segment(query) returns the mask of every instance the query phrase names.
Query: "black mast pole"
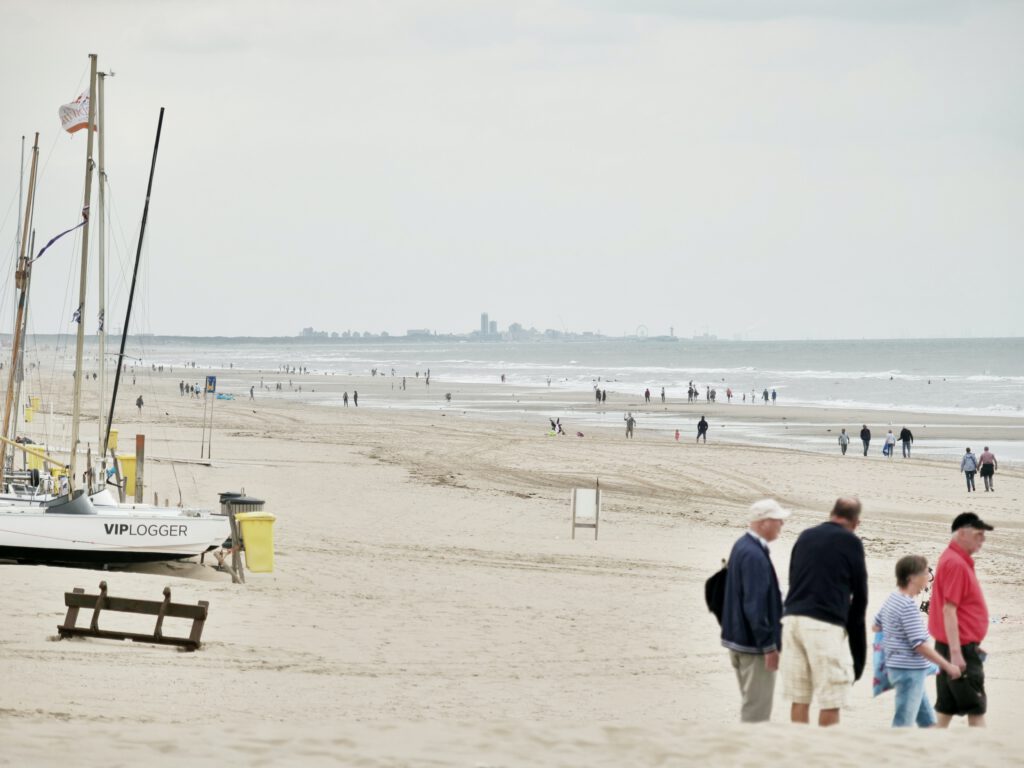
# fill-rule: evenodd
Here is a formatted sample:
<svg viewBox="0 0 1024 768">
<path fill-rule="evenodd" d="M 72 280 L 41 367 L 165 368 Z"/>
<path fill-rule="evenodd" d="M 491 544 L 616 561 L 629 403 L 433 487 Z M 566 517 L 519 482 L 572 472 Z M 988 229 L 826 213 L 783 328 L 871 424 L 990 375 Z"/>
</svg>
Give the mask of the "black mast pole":
<svg viewBox="0 0 1024 768">
<path fill-rule="evenodd" d="M 104 465 L 105 465 L 110 433 L 119 386 L 128 332 L 140 261 L 144 235 L 147 221 L 151 194 L 164 113 L 164 108 L 160 107 L 160 111 L 147 188 L 146 196 L 139 237 L 124 326 L 122 333 L 108 420 L 106 426 L 102 448 Z M 106 361 L 101 361 L 102 366 Z"/>
</svg>

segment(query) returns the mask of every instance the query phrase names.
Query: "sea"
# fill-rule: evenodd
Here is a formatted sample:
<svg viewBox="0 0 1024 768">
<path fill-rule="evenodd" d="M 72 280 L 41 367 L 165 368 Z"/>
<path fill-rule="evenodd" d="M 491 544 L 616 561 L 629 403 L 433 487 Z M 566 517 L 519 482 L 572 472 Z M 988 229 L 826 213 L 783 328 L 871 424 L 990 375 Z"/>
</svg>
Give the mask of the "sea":
<svg viewBox="0 0 1024 768">
<path fill-rule="evenodd" d="M 396 338 L 326 339 L 294 337 L 258 338 L 200 338 L 165 336 L 129 337 L 128 357 L 142 365 L 180 366 L 193 361 L 199 369 L 231 369 L 220 381 L 221 389 L 247 391 L 256 375 L 270 380 L 285 367 L 304 367 L 317 374 L 368 374 L 371 370 L 410 377 L 430 371 L 435 385 L 409 407 L 440 408 L 441 390 L 456 384 L 496 384 L 502 375 L 510 388 L 542 387 L 565 393 L 565 401 L 551 403 L 552 416 L 567 404 L 580 405 L 579 393 L 592 393 L 595 386 L 639 395 L 647 387 L 657 399 L 663 386 L 669 399 L 685 399 L 690 381 L 702 392 L 713 386 L 721 403 L 728 387 L 733 390 L 735 403 L 774 389 L 780 404 L 836 408 L 1003 417 L 1007 426 L 1019 427 L 1024 416 L 1024 338 L 803 341 L 730 341 L 707 339 L 546 339 L 539 341 L 484 341 L 446 338 L 411 340 Z M 736 427 L 736 438 L 791 445 L 789 436 L 784 440 L 758 433 L 762 426 Z M 68 345 L 70 336 L 34 338 L 34 345 Z M 586 421 L 621 421 L 621 413 L 580 415 Z M 1002 450 L 1006 457 L 1024 461 L 1024 446 L 1015 444 Z M 939 453 L 959 453 L 964 446 L 944 446 Z M 833 439 L 822 437 L 821 450 L 831 450 Z M 471 406 L 487 412 L 486 399 Z M 508 412 L 505 402 L 492 410 Z"/>
</svg>

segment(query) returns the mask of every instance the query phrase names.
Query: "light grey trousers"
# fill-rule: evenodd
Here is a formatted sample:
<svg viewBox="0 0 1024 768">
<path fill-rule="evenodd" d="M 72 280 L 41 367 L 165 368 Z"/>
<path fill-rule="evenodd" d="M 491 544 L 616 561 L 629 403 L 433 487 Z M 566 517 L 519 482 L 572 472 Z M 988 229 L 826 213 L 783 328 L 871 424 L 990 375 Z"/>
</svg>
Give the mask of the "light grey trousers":
<svg viewBox="0 0 1024 768">
<path fill-rule="evenodd" d="M 729 650 L 730 660 L 736 675 L 742 697 L 741 714 L 741 722 L 752 723 L 769 721 L 771 716 L 775 683 L 776 673 L 765 668 L 765 656 L 758 654 L 747 654 Z"/>
</svg>

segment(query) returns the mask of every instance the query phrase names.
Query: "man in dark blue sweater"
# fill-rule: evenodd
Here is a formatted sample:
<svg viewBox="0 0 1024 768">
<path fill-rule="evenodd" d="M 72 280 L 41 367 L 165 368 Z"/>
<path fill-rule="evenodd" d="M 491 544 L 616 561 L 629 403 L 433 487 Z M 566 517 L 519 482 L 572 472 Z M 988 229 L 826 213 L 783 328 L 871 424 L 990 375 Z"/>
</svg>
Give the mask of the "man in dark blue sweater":
<svg viewBox="0 0 1024 768">
<path fill-rule="evenodd" d="M 770 720 L 776 675 L 780 656 L 782 601 L 777 576 L 770 558 L 768 543 L 778 538 L 785 520 L 791 514 L 772 499 L 765 499 L 750 506 L 749 529 L 735 543 L 728 562 L 722 618 L 722 644 L 729 650 L 730 660 L 736 674 L 742 698 L 741 722 L 761 722 Z"/>
<path fill-rule="evenodd" d="M 868 597 L 865 559 L 862 541 L 853 533 L 859 524 L 861 505 L 856 498 L 840 498 L 835 502 L 829 521 L 802 532 L 793 548 L 790 563 L 789 588 L 783 614 L 783 638 L 786 650 L 782 665 L 784 697 L 792 702 L 791 721 L 807 724 L 812 697 L 819 705 L 819 726 L 836 725 L 850 685 L 862 675 L 866 658 L 865 615 Z"/>
</svg>

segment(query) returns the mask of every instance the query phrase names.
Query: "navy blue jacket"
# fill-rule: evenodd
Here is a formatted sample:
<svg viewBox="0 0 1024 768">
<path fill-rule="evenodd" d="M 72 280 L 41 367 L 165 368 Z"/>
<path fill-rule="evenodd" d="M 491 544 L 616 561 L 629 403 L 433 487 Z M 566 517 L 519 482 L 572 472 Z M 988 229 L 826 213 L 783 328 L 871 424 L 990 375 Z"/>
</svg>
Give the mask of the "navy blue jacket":
<svg viewBox="0 0 1024 768">
<path fill-rule="evenodd" d="M 767 550 L 758 539 L 746 533 L 733 545 L 728 564 L 722 624 L 722 645 L 738 653 L 763 654 L 781 649 L 782 598 L 776 573 Z"/>
<path fill-rule="evenodd" d="M 789 589 L 785 604 L 785 615 L 807 616 L 820 621 L 843 627 L 847 630 L 856 679 L 860 679 L 866 663 L 866 640 L 865 617 L 868 598 L 868 585 L 863 544 L 857 536 L 836 523 L 829 521 L 805 530 L 799 535 L 791 553 L 789 577 Z"/>
</svg>

